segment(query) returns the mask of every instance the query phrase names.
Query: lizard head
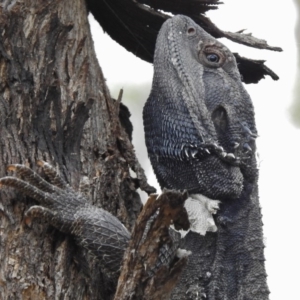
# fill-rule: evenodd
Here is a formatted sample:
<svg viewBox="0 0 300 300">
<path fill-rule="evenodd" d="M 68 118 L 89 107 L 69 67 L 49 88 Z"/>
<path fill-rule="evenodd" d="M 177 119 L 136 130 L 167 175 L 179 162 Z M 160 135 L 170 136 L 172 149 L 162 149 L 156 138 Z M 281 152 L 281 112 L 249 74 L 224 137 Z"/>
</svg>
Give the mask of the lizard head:
<svg viewBox="0 0 300 300">
<path fill-rule="evenodd" d="M 252 102 L 242 83 L 241 76 L 238 70 L 235 58 L 229 49 L 206 32 L 188 17 L 178 15 L 165 22 L 158 36 L 154 60 L 154 77 L 152 90 L 148 102 L 157 102 L 163 112 L 162 119 L 162 139 L 175 140 L 174 146 L 167 144 L 175 149 L 173 153 L 168 153 L 164 159 L 180 159 L 186 163 L 198 180 L 198 188 L 189 187 L 192 180 L 181 184 L 171 174 L 172 170 L 166 176 L 161 166 L 156 167 L 152 160 L 152 164 L 159 180 L 165 187 L 184 188 L 194 192 L 200 192 L 209 197 L 220 198 L 235 198 L 239 196 L 244 186 L 244 180 L 255 180 L 257 172 L 255 154 L 255 140 L 257 136 Z M 156 149 L 156 158 L 158 155 L 155 139 L 147 138 L 147 124 L 145 124 L 147 148 L 151 159 L 151 152 Z M 167 167 L 172 169 L 171 163 L 166 163 Z M 176 151 L 177 143 L 181 151 Z M 168 181 L 177 182 L 169 185 Z M 169 122 L 174 125 L 165 125 Z M 164 164 L 163 159 L 159 163 Z"/>
</svg>

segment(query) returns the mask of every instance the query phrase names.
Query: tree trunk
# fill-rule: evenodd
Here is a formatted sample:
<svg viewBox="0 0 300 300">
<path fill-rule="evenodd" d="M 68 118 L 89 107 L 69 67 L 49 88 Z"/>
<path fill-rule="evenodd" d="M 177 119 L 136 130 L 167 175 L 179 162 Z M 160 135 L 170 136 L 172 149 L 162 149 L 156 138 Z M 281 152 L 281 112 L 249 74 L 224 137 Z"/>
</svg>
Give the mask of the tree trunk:
<svg viewBox="0 0 300 300">
<path fill-rule="evenodd" d="M 136 192 L 137 184 L 129 175 L 129 167 L 135 170 L 142 186 L 145 180 L 133 153 L 132 147 L 119 121 L 119 102 L 111 99 L 101 70 L 96 59 L 87 18 L 85 0 L 49 0 L 45 1 L 31 0 L 19 1 L 5 1 L 1 6 L 0 66 L 1 70 L 0 111 L 0 178 L 6 175 L 6 165 L 14 163 L 21 163 L 35 169 L 37 159 L 43 159 L 57 166 L 64 178 L 75 188 L 79 188 L 82 179 L 88 186 L 89 199 L 94 205 L 102 207 L 115 215 L 130 229 L 141 207 L 140 199 Z M 37 221 L 32 222 L 32 229 L 28 227 L 23 219 L 24 213 L 34 202 L 11 189 L 1 189 L 0 213 L 0 294 L 2 299 L 111 299 L 114 289 L 95 265 L 88 280 L 85 274 L 83 255 L 72 239 L 60 233 L 52 227 Z"/>
</svg>

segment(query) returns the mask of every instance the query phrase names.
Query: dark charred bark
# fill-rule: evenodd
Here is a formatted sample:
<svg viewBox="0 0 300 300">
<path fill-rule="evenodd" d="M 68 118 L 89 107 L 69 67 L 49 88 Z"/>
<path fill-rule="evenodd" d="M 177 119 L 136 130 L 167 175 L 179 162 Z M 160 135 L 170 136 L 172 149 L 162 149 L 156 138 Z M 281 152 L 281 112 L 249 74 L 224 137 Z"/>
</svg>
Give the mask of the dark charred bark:
<svg viewBox="0 0 300 300">
<path fill-rule="evenodd" d="M 126 133 L 119 123 L 119 102 L 111 99 L 95 55 L 88 22 L 86 6 L 84 0 L 60 1 L 6 1 L 0 8 L 1 35 L 0 40 L 0 66 L 1 70 L 0 83 L 0 177 L 6 176 L 6 165 L 14 163 L 22 163 L 35 169 L 37 159 L 43 159 L 57 166 L 63 176 L 74 188 L 78 188 L 83 178 L 88 187 L 90 201 L 117 216 L 130 230 L 141 208 L 141 201 L 135 189 L 139 186 L 149 192 L 153 191 L 147 184 L 142 171 L 135 157 L 132 146 Z M 23 219 L 24 213 L 34 202 L 11 189 L 2 189 L 0 205 L 0 299 L 109 299 L 113 294 L 114 288 L 95 265 L 87 278 L 83 262 L 84 256 L 71 238 L 65 236 L 43 222 L 33 222 L 32 229 L 26 226 Z M 137 172 L 137 180 L 130 177 L 129 168 Z"/>
</svg>

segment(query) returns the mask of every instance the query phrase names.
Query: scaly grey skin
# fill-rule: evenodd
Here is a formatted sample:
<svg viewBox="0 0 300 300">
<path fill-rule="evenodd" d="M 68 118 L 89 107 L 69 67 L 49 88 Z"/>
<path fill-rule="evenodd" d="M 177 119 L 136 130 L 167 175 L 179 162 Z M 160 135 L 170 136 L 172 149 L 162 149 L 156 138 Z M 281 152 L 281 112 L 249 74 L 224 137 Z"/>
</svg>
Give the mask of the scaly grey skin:
<svg viewBox="0 0 300 300">
<path fill-rule="evenodd" d="M 147 149 L 154 170 L 161 187 L 180 190 L 187 190 L 191 194 L 202 194 L 208 197 L 222 201 L 220 210 L 215 219 L 218 229 L 217 233 L 207 233 L 204 237 L 190 231 L 185 238 L 185 249 L 192 251 L 189 263 L 171 299 L 231 299 L 268 299 L 268 290 L 264 265 L 262 224 L 258 198 L 257 183 L 258 175 L 255 154 L 255 139 L 257 135 L 252 102 L 242 84 L 234 56 L 228 48 L 208 34 L 188 17 L 178 15 L 166 21 L 160 31 L 157 41 L 154 62 L 154 77 L 151 93 L 145 105 L 143 114 Z"/>
</svg>

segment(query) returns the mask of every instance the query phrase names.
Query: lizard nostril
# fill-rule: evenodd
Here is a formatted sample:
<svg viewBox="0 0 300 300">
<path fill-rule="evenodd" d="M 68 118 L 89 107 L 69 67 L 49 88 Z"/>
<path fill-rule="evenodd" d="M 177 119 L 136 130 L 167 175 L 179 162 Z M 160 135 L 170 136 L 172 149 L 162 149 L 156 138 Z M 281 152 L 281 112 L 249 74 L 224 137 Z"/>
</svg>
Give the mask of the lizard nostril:
<svg viewBox="0 0 300 300">
<path fill-rule="evenodd" d="M 188 35 L 192 36 L 193 35 L 194 35 L 196 31 L 194 27 L 189 27 L 187 30 Z"/>
</svg>

